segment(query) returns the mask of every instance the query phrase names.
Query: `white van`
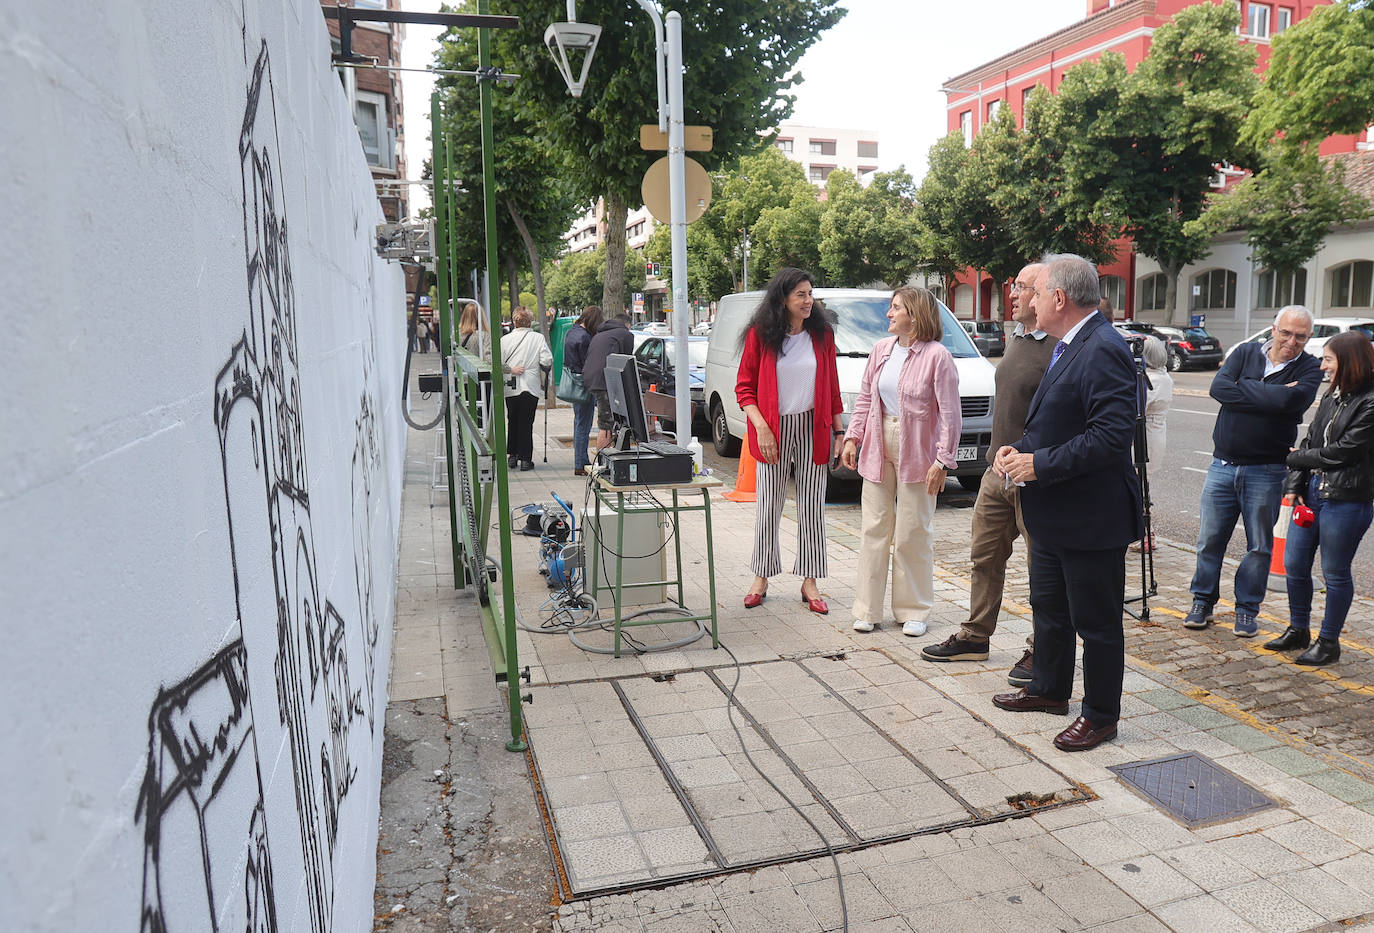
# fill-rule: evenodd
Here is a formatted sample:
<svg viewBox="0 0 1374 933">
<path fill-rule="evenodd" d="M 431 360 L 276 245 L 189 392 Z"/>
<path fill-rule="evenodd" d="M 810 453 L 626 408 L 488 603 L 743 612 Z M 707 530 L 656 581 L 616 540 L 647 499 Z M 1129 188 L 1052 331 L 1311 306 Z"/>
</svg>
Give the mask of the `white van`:
<svg viewBox="0 0 1374 933">
<path fill-rule="evenodd" d="M 763 296 L 762 290 L 721 297 L 709 340 L 704 390 L 716 452 L 724 456 L 738 456 L 741 441 L 746 435 L 747 419 L 736 401 L 735 390 L 744 329 Z M 958 370 L 963 425 L 957 455 L 958 466 L 953 474 L 965 489 L 976 490 L 987 465 L 986 456 L 991 436 L 995 367 L 981 355 L 959 322 L 944 304 L 940 303 L 944 346 L 951 352 Z M 892 292 L 886 290 L 833 288 L 816 288 L 812 294 L 835 315 L 839 383 L 845 411 L 842 419 L 846 425 L 854 407 L 870 352 L 877 342 L 889 335 L 887 313 Z M 839 466 L 830 473 L 837 478 L 855 478 L 855 473 Z"/>
</svg>

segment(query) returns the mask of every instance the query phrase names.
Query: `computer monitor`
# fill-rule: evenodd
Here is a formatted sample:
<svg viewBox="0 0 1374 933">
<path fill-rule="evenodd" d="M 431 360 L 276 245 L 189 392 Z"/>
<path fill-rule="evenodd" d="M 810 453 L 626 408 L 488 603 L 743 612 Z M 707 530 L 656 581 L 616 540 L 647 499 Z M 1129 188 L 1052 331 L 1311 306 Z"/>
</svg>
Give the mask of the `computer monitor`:
<svg viewBox="0 0 1374 933">
<path fill-rule="evenodd" d="M 617 424 L 616 447 L 622 450 L 628 449 L 631 434 L 642 443 L 650 440 L 650 433 L 643 405 L 643 395 L 640 385 L 637 361 L 631 354 L 609 354 L 604 372 L 609 404 L 614 420 Z"/>
</svg>

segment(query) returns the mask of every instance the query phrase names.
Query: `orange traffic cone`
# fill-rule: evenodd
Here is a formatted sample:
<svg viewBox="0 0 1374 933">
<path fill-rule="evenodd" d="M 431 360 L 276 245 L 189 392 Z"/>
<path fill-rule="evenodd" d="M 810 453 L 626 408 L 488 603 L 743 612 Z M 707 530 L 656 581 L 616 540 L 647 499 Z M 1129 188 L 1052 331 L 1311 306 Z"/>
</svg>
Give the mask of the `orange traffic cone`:
<svg viewBox="0 0 1374 933">
<path fill-rule="evenodd" d="M 724 494 L 724 498 L 737 502 L 756 502 L 756 476 L 757 462 L 750 449 L 747 437 L 743 442 L 736 486 L 734 490 Z"/>
<path fill-rule="evenodd" d="M 1282 592 L 1286 591 L 1286 577 L 1284 567 L 1284 560 L 1287 531 L 1290 525 L 1294 504 L 1294 496 L 1284 496 L 1278 518 L 1273 531 L 1273 539 L 1267 589 L 1273 591 Z"/>
</svg>

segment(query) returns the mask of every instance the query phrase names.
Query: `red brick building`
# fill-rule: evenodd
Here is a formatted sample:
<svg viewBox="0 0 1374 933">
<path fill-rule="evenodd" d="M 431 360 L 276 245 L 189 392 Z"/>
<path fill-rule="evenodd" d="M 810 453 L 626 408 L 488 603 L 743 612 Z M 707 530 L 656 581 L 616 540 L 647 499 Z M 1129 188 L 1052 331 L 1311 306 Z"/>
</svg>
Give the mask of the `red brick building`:
<svg viewBox="0 0 1374 933">
<path fill-rule="evenodd" d="M 405 177 L 404 134 L 401 86 L 398 72 L 346 67 L 337 69 L 350 98 L 364 153 L 379 187 L 379 197 L 386 220 L 397 221 L 406 218 L 408 197 L 405 185 L 391 184 Z M 372 59 L 380 66 L 399 66 L 405 26 L 401 24 L 358 22 L 351 32 L 352 53 Z M 399 0 L 343 0 L 342 5 L 364 10 L 401 9 Z M 336 19 L 326 19 L 334 52 L 340 52 L 340 22 Z M 341 5 L 323 0 L 322 7 Z"/>
<path fill-rule="evenodd" d="M 1087 16 L 1082 20 L 947 80 L 943 90 L 947 97 L 948 131 L 962 131 L 967 144 L 1001 107 L 1010 107 L 1020 121 L 1027 98 L 1041 84 L 1054 93 L 1070 67 L 1110 51 L 1122 54 L 1132 70 L 1146 57 L 1154 31 L 1183 9 L 1204 0 L 1087 0 Z M 1162 283 L 1153 271 L 1154 264 L 1135 253 L 1128 241 L 1124 241 L 1117 261 L 1100 267 L 1104 294 L 1111 299 L 1119 318 L 1163 308 Z M 1306 17 L 1322 0 L 1226 0 L 1240 5 L 1241 21 L 1237 40 L 1257 46 L 1259 71 L 1268 63 L 1271 38 Z M 998 314 L 994 290 L 999 285 L 970 269 L 960 277 L 949 304 L 963 318 L 990 319 Z M 1241 305 L 1236 296 L 1235 270 L 1222 270 L 1221 307 L 1211 308 L 1211 278 L 1201 278 L 1203 310 L 1229 311 L 1233 316 Z M 1321 154 L 1354 153 L 1368 148 L 1371 139 L 1366 135 L 1331 137 L 1321 145 Z M 1197 310 L 1195 282 L 1180 275 L 1179 308 Z M 1227 166 L 1219 166 L 1217 188 L 1242 173 Z M 1262 282 L 1255 292 L 1263 293 Z"/>
</svg>

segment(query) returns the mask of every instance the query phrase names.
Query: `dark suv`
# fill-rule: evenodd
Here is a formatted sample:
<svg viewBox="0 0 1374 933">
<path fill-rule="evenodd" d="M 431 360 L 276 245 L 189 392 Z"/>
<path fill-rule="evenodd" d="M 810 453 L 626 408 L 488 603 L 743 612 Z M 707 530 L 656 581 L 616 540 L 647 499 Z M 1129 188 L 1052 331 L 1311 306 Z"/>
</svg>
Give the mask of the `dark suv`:
<svg viewBox="0 0 1374 933">
<path fill-rule="evenodd" d="M 1127 335 L 1135 334 L 1156 336 L 1166 344 L 1169 371 L 1178 371 L 1186 367 L 1207 368 L 1217 369 L 1223 361 L 1223 347 L 1217 339 L 1201 327 L 1178 327 L 1135 321 L 1119 321 L 1113 325 Z"/>
<path fill-rule="evenodd" d="M 986 339 L 988 356 L 1000 356 L 1004 354 L 1006 345 L 1004 328 L 1000 321 L 974 321 L 974 338 L 980 337 Z"/>
</svg>

